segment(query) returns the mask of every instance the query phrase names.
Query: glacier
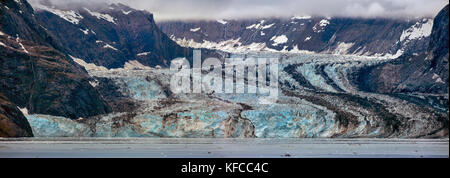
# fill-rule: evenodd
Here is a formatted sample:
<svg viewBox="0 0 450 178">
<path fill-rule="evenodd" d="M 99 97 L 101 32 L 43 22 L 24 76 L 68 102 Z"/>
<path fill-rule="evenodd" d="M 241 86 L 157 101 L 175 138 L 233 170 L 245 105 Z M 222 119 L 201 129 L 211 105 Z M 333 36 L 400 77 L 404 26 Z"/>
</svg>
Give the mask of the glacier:
<svg viewBox="0 0 450 178">
<path fill-rule="evenodd" d="M 354 79 L 359 70 L 391 60 L 386 58 L 368 57 L 348 55 L 313 54 L 298 54 L 274 52 L 254 52 L 248 53 L 232 54 L 232 57 L 248 58 L 253 57 L 275 57 L 279 59 L 279 97 L 277 102 L 271 105 L 262 105 L 257 102 L 258 94 L 175 94 L 167 91 L 172 73 L 169 69 L 129 67 L 118 69 L 107 69 L 86 63 L 81 59 L 74 58 L 80 64 L 84 65 L 89 74 L 96 78 L 106 78 L 112 80 L 121 94 L 139 104 L 138 109 L 74 120 L 62 117 L 24 113 L 29 121 L 36 137 L 125 137 L 200 138 L 339 138 L 413 138 L 445 134 L 445 118 L 448 118 L 448 95 L 403 94 L 397 95 L 370 93 L 360 90 Z M 99 90 L 103 80 L 97 80 L 93 86 Z M 141 66 L 136 63 L 128 65 Z"/>
</svg>

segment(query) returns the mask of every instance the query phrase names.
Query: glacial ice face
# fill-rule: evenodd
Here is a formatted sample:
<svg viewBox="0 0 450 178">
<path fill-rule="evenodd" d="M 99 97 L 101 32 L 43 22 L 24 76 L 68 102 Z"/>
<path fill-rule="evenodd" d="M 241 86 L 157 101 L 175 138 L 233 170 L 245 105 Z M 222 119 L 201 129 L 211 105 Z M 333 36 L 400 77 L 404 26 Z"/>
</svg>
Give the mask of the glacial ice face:
<svg viewBox="0 0 450 178">
<path fill-rule="evenodd" d="M 336 127 L 333 113 L 326 113 L 325 111 L 306 105 L 299 107 L 284 105 L 276 105 L 274 106 L 268 106 L 253 110 L 245 111 L 242 113 L 242 117 L 251 120 L 255 127 L 255 135 L 260 138 L 308 138 L 327 137 L 331 137 L 335 131 Z"/>
<path fill-rule="evenodd" d="M 117 78 L 116 82 L 120 87 L 121 85 L 122 92 L 134 99 L 139 100 L 152 100 L 162 98 L 166 98 L 166 97 L 160 85 L 159 85 L 154 81 L 153 80 L 149 81 L 142 77 L 120 77 L 122 78 Z"/>
<path fill-rule="evenodd" d="M 92 131 L 84 124 L 79 123 L 63 117 L 50 116 L 46 115 L 26 115 L 27 118 L 32 128 L 35 137 L 89 137 L 92 135 Z"/>
</svg>

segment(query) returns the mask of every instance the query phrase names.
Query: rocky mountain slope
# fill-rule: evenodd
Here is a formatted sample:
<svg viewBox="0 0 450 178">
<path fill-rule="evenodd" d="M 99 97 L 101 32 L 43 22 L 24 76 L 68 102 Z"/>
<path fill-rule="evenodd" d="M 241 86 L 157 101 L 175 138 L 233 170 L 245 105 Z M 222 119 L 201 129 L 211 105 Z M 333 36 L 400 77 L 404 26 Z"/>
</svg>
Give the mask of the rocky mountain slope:
<svg viewBox="0 0 450 178">
<path fill-rule="evenodd" d="M 0 137 L 29 137 L 33 136 L 33 133 L 29 123 L 27 119 L 17 107 L 17 106 L 9 101 L 1 94 L 0 95 Z"/>
<path fill-rule="evenodd" d="M 395 92 L 395 93 L 402 92 L 440 93 L 448 93 L 449 87 L 449 82 L 448 78 L 449 72 L 449 15 L 449 8 L 448 5 L 434 18 L 434 25 L 432 29 L 431 39 L 429 43 L 428 49 L 417 54 L 413 55 L 404 55 L 395 60 L 369 68 L 363 68 L 360 72 L 358 81 L 361 88 L 366 91 L 386 93 Z"/>
<path fill-rule="evenodd" d="M 186 22 L 176 21 L 161 22 L 157 25 L 175 41 L 184 46 L 211 48 L 234 52 L 258 51 L 262 50 L 292 52 L 303 52 L 308 51 L 313 52 L 333 54 L 350 54 L 384 56 L 398 56 L 404 53 L 413 53 L 427 49 L 427 44 L 433 23 L 432 19 L 428 18 L 412 19 L 408 20 L 400 19 L 370 19 L 348 18 L 332 18 L 301 16 L 288 19 L 271 19 L 237 20 L 199 21 Z"/>
<path fill-rule="evenodd" d="M 33 9 L 25 0 L 1 0 L 0 13 L 0 94 L 5 95 L 5 102 L 12 102 L 5 105 L 11 108 L 12 103 L 21 108 L 27 109 L 29 113 L 50 114 L 48 115 L 62 116 L 73 119 L 107 113 L 111 111 L 110 107 L 102 98 L 96 89 L 93 88 L 89 82 L 90 77 L 84 69 L 72 61 L 63 53 L 57 49 L 62 49 L 57 40 L 47 33 L 45 28 L 39 25 L 35 17 Z M 22 129 L 30 131 L 22 120 L 21 114 L 16 114 L 16 110 L 6 110 L 6 114 L 2 113 L 2 117 L 8 118 L 13 121 L 21 121 L 18 125 L 20 129 L 12 132 L 7 133 L 14 133 L 8 136 L 31 136 L 31 133 L 23 134 Z M 0 130 L 14 129 L 11 127 L 3 127 L 3 124 Z"/>
<path fill-rule="evenodd" d="M 108 68 L 120 68 L 130 61 L 137 61 L 146 66 L 156 67 L 157 66 L 166 67 L 170 66 L 170 61 L 175 58 L 180 57 L 192 58 L 192 50 L 188 48 L 184 48 L 175 43 L 160 30 L 156 25 L 152 14 L 146 11 L 136 10 L 122 4 L 101 4 L 89 5 L 81 3 L 77 3 L 55 6 L 48 1 L 42 0 L 35 4 L 36 13 L 36 17 L 47 30 L 51 34 L 58 38 L 64 48 L 69 54 L 86 62 L 91 63 Z M 205 55 L 209 54 L 214 55 L 212 51 L 203 50 Z"/>
</svg>

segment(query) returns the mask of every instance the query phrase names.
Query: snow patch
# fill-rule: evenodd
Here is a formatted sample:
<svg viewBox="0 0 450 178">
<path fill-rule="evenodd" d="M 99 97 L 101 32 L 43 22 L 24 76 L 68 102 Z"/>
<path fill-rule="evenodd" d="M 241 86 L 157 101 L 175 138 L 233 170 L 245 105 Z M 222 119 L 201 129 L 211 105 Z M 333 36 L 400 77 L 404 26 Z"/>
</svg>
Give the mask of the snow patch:
<svg viewBox="0 0 450 178">
<path fill-rule="evenodd" d="M 17 106 L 17 108 L 21 111 L 24 116 L 28 116 L 29 115 L 28 111 L 26 107 L 25 108 L 21 108 Z"/>
<path fill-rule="evenodd" d="M 145 70 L 149 70 L 152 68 L 147 66 L 146 66 L 135 60 L 130 60 L 132 61 L 127 61 L 125 64 L 123 69 L 128 70 L 135 70 L 140 69 Z"/>
<path fill-rule="evenodd" d="M 305 42 L 310 40 L 312 37 L 310 36 L 309 37 L 305 38 L 304 42 L 305 40 Z"/>
<path fill-rule="evenodd" d="M 98 81 L 89 81 L 90 85 L 95 88 L 96 87 L 100 84 L 99 83 Z"/>
<path fill-rule="evenodd" d="M 86 35 L 90 34 L 89 33 L 89 29 L 83 30 L 84 29 L 79 29 Z"/>
<path fill-rule="evenodd" d="M 72 59 L 73 61 L 82 66 L 88 71 L 107 71 L 108 69 L 102 66 L 98 66 L 92 63 L 88 63 L 83 60 L 79 58 L 74 57 L 70 55 L 69 55 Z"/>
<path fill-rule="evenodd" d="M 246 29 L 251 29 L 262 30 L 270 28 L 274 25 L 276 24 L 274 23 L 268 25 L 264 25 L 265 21 L 266 20 L 262 20 L 257 24 L 253 24 L 249 26 L 246 27 Z"/>
<path fill-rule="evenodd" d="M 290 19 L 292 20 L 303 20 L 310 19 L 313 17 L 309 16 L 295 16 Z"/>
<path fill-rule="evenodd" d="M 0 46 L 8 47 L 4 44 L 4 43 L 0 42 Z"/>
<path fill-rule="evenodd" d="M 434 80 L 435 80 L 436 83 L 446 83 L 444 82 L 443 81 L 440 77 L 439 75 L 435 74 L 434 74 L 432 78 Z"/>
<path fill-rule="evenodd" d="M 86 8 L 84 8 L 89 14 L 97 18 L 98 19 L 102 19 L 106 21 L 110 22 L 114 24 L 116 24 L 115 19 L 113 17 L 108 14 L 104 14 L 97 12 L 93 12 Z"/>
<path fill-rule="evenodd" d="M 125 15 L 127 15 L 131 13 L 133 11 L 129 10 L 131 11 L 126 11 L 122 10 L 122 13 Z"/>
<path fill-rule="evenodd" d="M 21 41 L 18 35 L 17 34 L 16 42 L 19 43 L 19 44 L 24 52 L 28 54 L 29 54 L 29 53 L 21 42 Z"/>
<path fill-rule="evenodd" d="M 102 47 L 105 48 L 107 48 L 117 51 L 119 50 L 114 47 L 108 44 L 106 44 Z"/>
<path fill-rule="evenodd" d="M 75 24 L 79 24 L 79 23 L 84 17 L 72 10 L 65 11 L 63 10 L 56 9 L 50 8 L 46 6 L 39 4 L 38 4 L 35 6 L 37 10 L 38 9 L 44 10 L 52 13 L 69 22 Z"/>
<path fill-rule="evenodd" d="M 196 32 L 200 30 L 201 28 L 199 26 L 198 28 L 190 29 L 191 32 Z"/>
<path fill-rule="evenodd" d="M 339 42 L 337 47 L 336 48 L 333 52 L 333 54 L 340 55 L 344 55 L 348 53 L 348 49 L 350 49 L 354 44 L 355 43 L 351 43 Z"/>
<path fill-rule="evenodd" d="M 280 35 L 282 36 L 275 36 L 271 38 L 271 41 L 275 42 L 271 45 L 275 46 L 279 46 L 277 45 L 287 43 L 288 39 L 285 35 Z"/>
<path fill-rule="evenodd" d="M 171 39 L 176 42 L 180 45 L 184 47 L 201 48 L 219 50 L 232 53 L 243 53 L 253 51 L 262 51 L 269 50 L 269 48 L 267 48 L 265 43 L 253 43 L 248 45 L 244 45 L 240 42 L 240 38 L 236 39 L 232 39 L 224 41 L 218 42 L 213 42 L 205 40 L 204 39 L 203 43 L 196 42 L 192 39 L 187 40 L 186 38 L 180 39 L 178 37 L 178 39 L 171 35 Z"/>
<path fill-rule="evenodd" d="M 420 22 L 418 22 L 409 28 L 403 31 L 403 32 L 400 38 L 400 41 L 407 41 L 421 38 L 430 36 L 432 31 L 433 25 L 433 20 L 431 19 L 424 19 Z"/>
<path fill-rule="evenodd" d="M 219 20 L 217 20 L 217 22 L 222 24 L 225 25 L 228 23 L 228 22 L 221 19 Z"/>
<path fill-rule="evenodd" d="M 137 56 L 146 56 L 150 54 L 152 52 L 144 52 L 137 54 Z"/>
<path fill-rule="evenodd" d="M 323 32 L 326 27 L 330 24 L 329 20 L 325 19 L 323 19 L 313 27 L 313 31 L 317 33 L 319 33 Z"/>
</svg>

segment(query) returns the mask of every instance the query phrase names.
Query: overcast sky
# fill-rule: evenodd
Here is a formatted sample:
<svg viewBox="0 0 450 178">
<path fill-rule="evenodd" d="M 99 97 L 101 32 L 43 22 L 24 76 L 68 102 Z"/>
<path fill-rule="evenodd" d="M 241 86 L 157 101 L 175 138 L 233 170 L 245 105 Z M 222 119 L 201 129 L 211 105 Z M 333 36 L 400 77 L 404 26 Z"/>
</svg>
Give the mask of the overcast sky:
<svg viewBox="0 0 450 178">
<path fill-rule="evenodd" d="M 153 13 L 156 20 L 162 21 L 165 20 L 203 20 L 251 18 L 260 17 L 289 17 L 295 15 L 327 16 L 332 17 L 338 16 L 353 17 L 386 17 L 391 18 L 420 17 L 424 16 L 431 17 L 435 16 L 448 2 L 448 0 L 102 0 L 112 2 L 120 2 L 129 5 L 134 8 L 147 10 Z M 84 0 L 53 0 L 57 2 L 65 2 L 82 1 Z"/>
</svg>

